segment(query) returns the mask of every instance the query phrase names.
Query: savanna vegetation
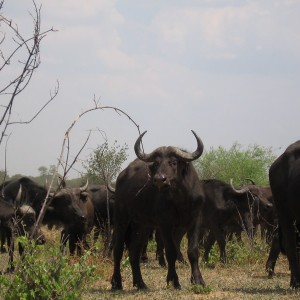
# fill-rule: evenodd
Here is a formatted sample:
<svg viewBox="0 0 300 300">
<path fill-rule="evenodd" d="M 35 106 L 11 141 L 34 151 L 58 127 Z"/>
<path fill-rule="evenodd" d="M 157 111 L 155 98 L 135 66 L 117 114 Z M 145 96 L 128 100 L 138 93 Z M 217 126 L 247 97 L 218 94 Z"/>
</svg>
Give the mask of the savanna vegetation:
<svg viewBox="0 0 300 300">
<path fill-rule="evenodd" d="M 129 261 L 125 253 L 122 263 L 122 274 L 124 282 L 124 291 L 111 292 L 110 280 L 113 265 L 111 259 L 102 257 L 102 245 L 100 240 L 93 244 L 91 240 L 92 248 L 81 257 L 71 257 L 66 254 L 62 256 L 59 251 L 59 243 L 57 230 L 46 230 L 47 244 L 43 246 L 33 247 L 31 243 L 27 244 L 27 250 L 32 255 L 27 255 L 22 263 L 18 261 L 19 267 L 14 275 L 0 275 L 0 282 L 1 286 L 0 293 L 2 299 L 299 299 L 299 293 L 288 288 L 290 275 L 287 260 L 284 256 L 280 257 L 275 269 L 276 273 L 273 279 L 268 279 L 265 270 L 265 264 L 268 252 L 268 246 L 257 237 L 254 244 L 248 242 L 247 238 L 243 237 L 243 242 L 238 244 L 235 240 L 228 242 L 227 248 L 228 252 L 228 262 L 225 266 L 219 262 L 218 247 L 214 247 L 211 253 L 209 263 L 205 264 L 200 260 L 200 267 L 207 286 L 206 288 L 191 285 L 189 281 L 190 273 L 189 264 L 177 263 L 178 273 L 182 287 L 179 291 L 170 286 L 166 286 L 166 269 L 159 266 L 155 258 L 156 244 L 151 240 L 148 246 L 148 262 L 142 264 L 142 271 L 149 290 L 139 291 L 132 287 L 132 279 Z M 6 254 L 1 254 L 1 268 L 5 269 Z M 186 250 L 186 240 L 182 244 L 182 249 Z M 26 239 L 20 241 L 26 244 Z"/>
</svg>

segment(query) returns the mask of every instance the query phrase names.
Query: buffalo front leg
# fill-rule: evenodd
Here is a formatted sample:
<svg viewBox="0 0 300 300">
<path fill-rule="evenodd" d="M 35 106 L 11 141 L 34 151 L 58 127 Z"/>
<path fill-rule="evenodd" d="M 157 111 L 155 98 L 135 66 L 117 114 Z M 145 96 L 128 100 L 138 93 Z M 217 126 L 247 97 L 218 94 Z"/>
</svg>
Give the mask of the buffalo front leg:
<svg viewBox="0 0 300 300">
<path fill-rule="evenodd" d="M 160 228 L 164 244 L 165 245 L 166 257 L 168 263 L 167 284 L 169 284 L 169 282 L 173 282 L 173 284 L 174 288 L 179 289 L 181 288 L 175 266 L 177 255 L 176 247 L 174 241 L 172 233 L 172 227 L 170 226 L 161 226 Z"/>
<path fill-rule="evenodd" d="M 130 242 L 129 249 L 129 258 L 132 270 L 133 280 L 133 286 L 138 288 L 139 289 L 147 289 L 147 285 L 144 283 L 141 272 L 140 265 L 140 260 L 142 252 L 142 251 L 147 243 L 149 236 L 150 230 L 146 228 L 142 228 L 141 226 L 133 225 L 132 224 L 132 229 Z"/>
<path fill-rule="evenodd" d="M 204 287 L 206 285 L 204 281 L 201 273 L 199 267 L 199 243 L 200 235 L 198 227 L 200 225 L 197 225 L 190 230 L 189 230 L 187 234 L 188 244 L 188 248 L 187 252 L 189 261 L 191 266 L 191 283 L 194 284 L 199 284 Z"/>
<path fill-rule="evenodd" d="M 156 252 L 156 258 L 158 261 L 160 266 L 165 267 L 166 265 L 164 253 L 164 244 L 159 229 L 156 229 L 155 232 L 155 239 L 157 247 Z"/>
</svg>

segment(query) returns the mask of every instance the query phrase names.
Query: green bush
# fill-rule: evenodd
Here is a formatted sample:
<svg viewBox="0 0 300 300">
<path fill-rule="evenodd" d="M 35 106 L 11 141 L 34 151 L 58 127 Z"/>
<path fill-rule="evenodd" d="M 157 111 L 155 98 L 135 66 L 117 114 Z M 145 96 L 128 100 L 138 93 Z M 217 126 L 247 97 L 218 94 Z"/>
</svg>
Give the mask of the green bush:
<svg viewBox="0 0 300 300">
<path fill-rule="evenodd" d="M 24 258 L 17 263 L 15 274 L 9 276 L 4 274 L 0 276 L 1 299 L 10 300 L 35 300 L 58 299 L 62 300 L 73 299 L 80 299 L 82 293 L 88 281 L 93 278 L 95 271 L 95 266 L 91 266 L 87 261 L 90 254 L 88 251 L 76 261 L 72 261 L 76 259 L 64 255 L 60 252 L 59 247 L 47 247 L 47 253 L 44 246 L 35 246 L 34 243 L 23 237 L 18 240 L 25 246 Z"/>
<path fill-rule="evenodd" d="M 227 264 L 228 266 L 239 265 L 243 265 L 257 263 L 264 263 L 263 259 L 269 250 L 269 246 L 265 242 L 261 241 L 260 237 L 256 236 L 253 241 L 250 241 L 248 237 L 244 234 L 243 238 L 241 242 L 237 241 L 235 237 L 233 239 L 226 242 L 226 248 Z M 220 262 L 220 253 L 217 241 L 213 246 L 209 254 L 209 261 L 205 265 L 209 268 L 215 268 Z"/>
</svg>

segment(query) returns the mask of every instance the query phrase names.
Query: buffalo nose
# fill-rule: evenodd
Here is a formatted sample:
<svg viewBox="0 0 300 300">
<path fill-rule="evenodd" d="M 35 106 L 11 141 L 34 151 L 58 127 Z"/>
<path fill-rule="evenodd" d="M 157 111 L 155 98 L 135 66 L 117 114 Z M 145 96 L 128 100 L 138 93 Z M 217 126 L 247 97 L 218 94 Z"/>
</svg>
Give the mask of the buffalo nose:
<svg viewBox="0 0 300 300">
<path fill-rule="evenodd" d="M 82 215 L 80 218 L 80 219 L 82 222 L 86 222 L 86 216 Z"/>
<path fill-rule="evenodd" d="M 153 180 L 154 184 L 159 188 L 160 188 L 166 185 L 167 184 L 167 180 L 166 176 L 162 174 L 159 174 L 155 176 Z"/>
</svg>

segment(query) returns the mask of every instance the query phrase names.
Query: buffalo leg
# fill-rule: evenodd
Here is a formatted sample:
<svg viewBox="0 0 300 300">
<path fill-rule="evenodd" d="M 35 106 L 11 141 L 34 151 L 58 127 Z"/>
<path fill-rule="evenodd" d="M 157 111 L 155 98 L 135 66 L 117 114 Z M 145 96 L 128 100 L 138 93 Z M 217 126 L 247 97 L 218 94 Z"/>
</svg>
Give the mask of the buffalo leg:
<svg viewBox="0 0 300 300">
<path fill-rule="evenodd" d="M 149 236 L 150 230 L 146 228 L 142 228 L 141 226 L 133 225 L 132 224 L 132 229 L 130 242 L 129 249 L 129 257 L 132 270 L 133 280 L 133 286 L 138 288 L 139 289 L 147 289 L 147 287 L 142 278 L 142 276 L 140 268 L 140 263 L 141 253 L 147 243 Z"/>
<path fill-rule="evenodd" d="M 128 224 L 116 224 L 114 230 L 113 249 L 114 269 L 111 281 L 112 289 L 113 290 L 120 290 L 124 287 L 122 287 L 121 268 L 121 261 L 123 254 L 125 241 L 126 237 L 126 233 L 128 228 Z"/>
<path fill-rule="evenodd" d="M 188 252 L 187 250 L 188 257 L 191 267 L 191 283 L 194 284 L 199 284 L 205 287 L 205 283 L 203 279 L 202 275 L 200 271 L 198 261 L 199 263 L 199 241 L 200 237 L 199 228 L 199 224 L 196 224 L 192 230 L 189 230 L 187 234 L 188 244 Z"/>
<path fill-rule="evenodd" d="M 277 260 L 280 253 L 280 245 L 278 233 L 278 228 L 274 233 L 270 250 L 268 258 L 266 264 L 266 270 L 268 274 L 268 278 L 272 278 L 274 274 L 275 265 Z"/>
<path fill-rule="evenodd" d="M 300 271 L 299 260 L 297 250 L 297 240 L 294 226 L 292 221 L 285 218 L 280 218 L 279 223 L 281 227 L 283 235 L 282 237 L 289 263 L 291 271 L 291 275 L 290 286 L 293 288 L 300 288 Z"/>
<path fill-rule="evenodd" d="M 156 254 L 156 258 L 158 261 L 160 266 L 165 267 L 166 265 L 164 254 L 164 245 L 161 234 L 158 228 L 157 230 L 156 228 L 155 233 L 155 238 L 157 247 Z"/>
<path fill-rule="evenodd" d="M 183 255 L 180 248 L 181 242 L 185 233 L 186 233 L 186 230 L 182 228 L 175 228 L 177 229 L 173 231 L 173 237 L 176 248 L 177 258 L 178 261 L 182 263 L 185 263 L 183 256 Z"/>
<path fill-rule="evenodd" d="M 209 254 L 216 240 L 214 236 L 211 231 L 210 229 L 210 231 L 204 242 L 204 256 L 203 258 L 204 262 L 208 262 L 209 260 Z"/>
<path fill-rule="evenodd" d="M 176 248 L 172 234 L 172 228 L 169 226 L 164 225 L 160 227 L 164 244 L 165 246 L 167 262 L 168 262 L 167 285 L 171 281 L 172 281 L 174 286 L 177 290 L 181 288 L 175 266 L 177 256 L 176 249 Z"/>
</svg>

